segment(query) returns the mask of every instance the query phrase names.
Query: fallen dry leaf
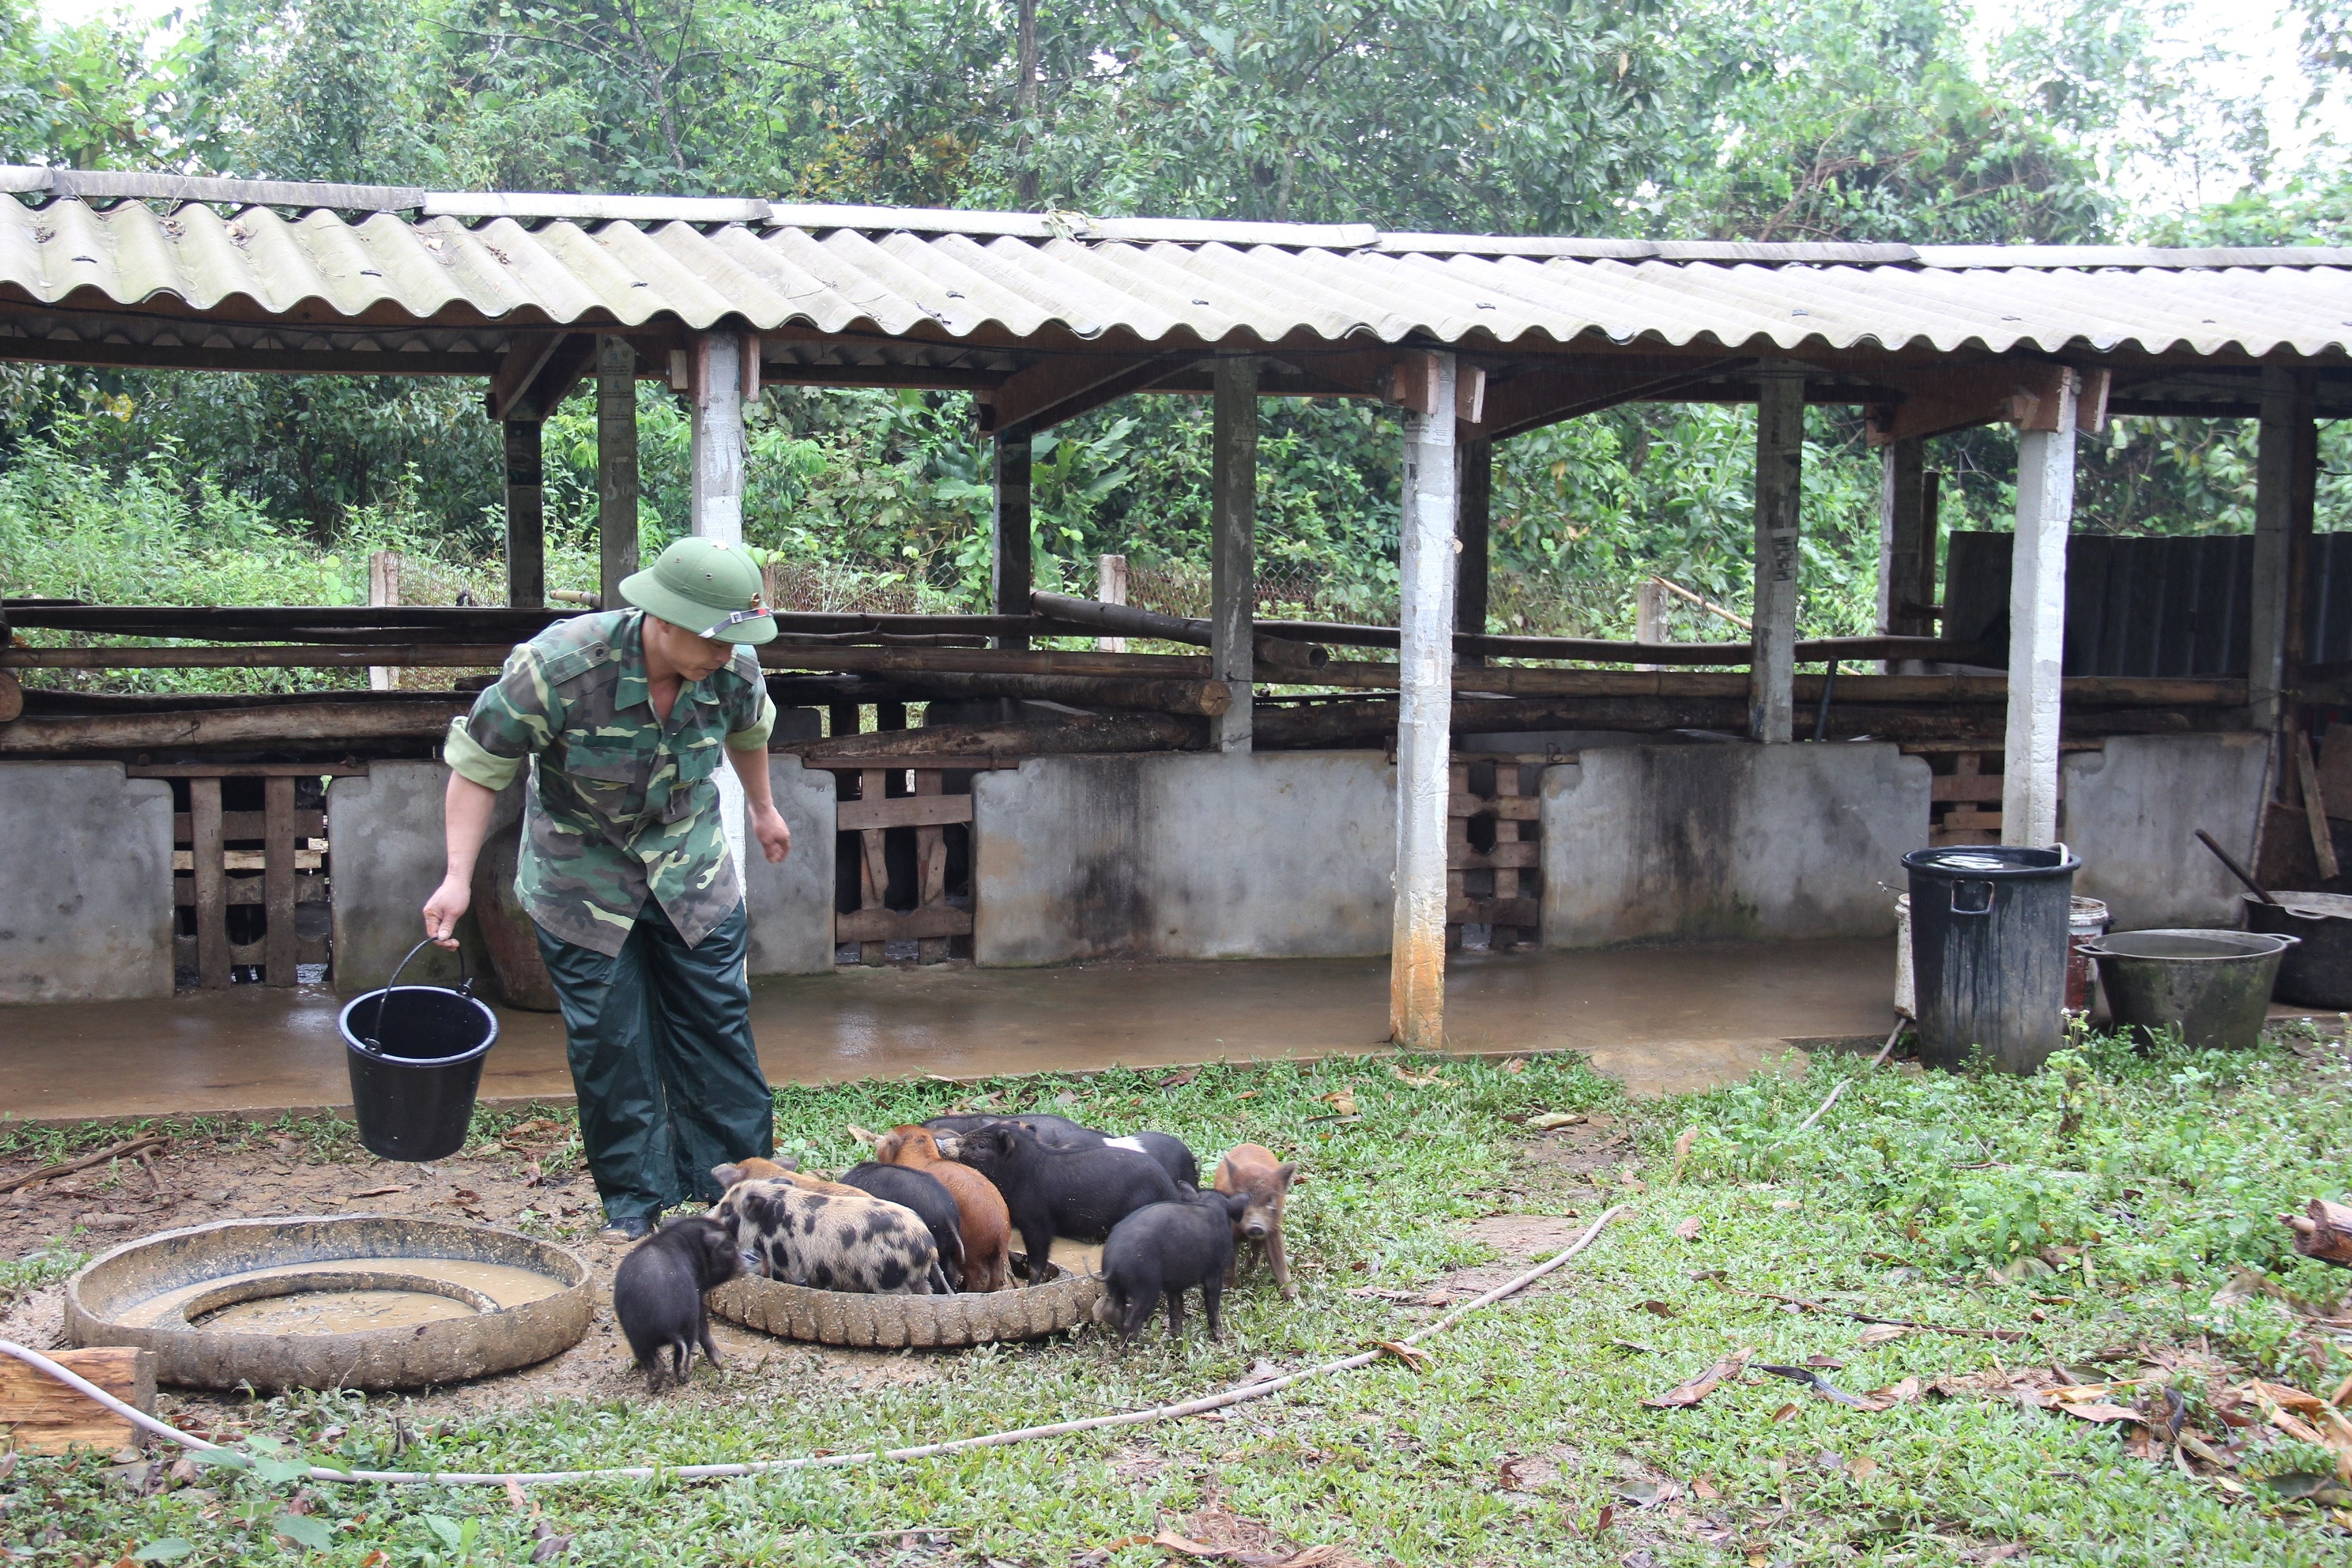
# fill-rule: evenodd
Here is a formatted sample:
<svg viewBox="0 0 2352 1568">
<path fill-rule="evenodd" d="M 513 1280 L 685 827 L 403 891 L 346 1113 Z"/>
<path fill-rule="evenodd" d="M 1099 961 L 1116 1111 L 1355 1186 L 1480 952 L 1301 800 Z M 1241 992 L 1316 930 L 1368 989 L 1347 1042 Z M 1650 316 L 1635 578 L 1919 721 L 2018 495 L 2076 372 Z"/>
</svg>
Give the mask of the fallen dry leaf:
<svg viewBox="0 0 2352 1568">
<path fill-rule="evenodd" d="M 530 1506 L 527 1494 L 517 1480 L 509 1477 L 504 1481 L 504 1488 L 510 1508 L 516 1512 L 529 1512 Z"/>
<path fill-rule="evenodd" d="M 1150 1543 L 1185 1555 L 1205 1559 L 1215 1559 L 1229 1556 L 1229 1551 L 1191 1540 L 1170 1530 L 1162 1530 L 1150 1539 Z"/>
<path fill-rule="evenodd" d="M 1320 1102 L 1328 1104 L 1332 1108 L 1332 1114 L 1337 1117 L 1353 1117 L 1359 1114 L 1357 1103 L 1351 1090 L 1340 1089 L 1319 1097 Z"/>
<path fill-rule="evenodd" d="M 1503 1071 L 1515 1075 L 1524 1072 L 1527 1064 L 1525 1058 L 1512 1058 L 1501 1064 Z"/>
<path fill-rule="evenodd" d="M 1873 1391 L 1864 1396 L 1867 1407 L 1874 1411 L 1881 1411 L 1901 1405 L 1915 1402 L 1920 1398 L 1923 1391 L 1920 1380 L 1916 1377 L 1906 1377 L 1894 1384 Z"/>
<path fill-rule="evenodd" d="M 1242 1093 L 1234 1097 L 1239 1100 L 1253 1100 L 1258 1097 L 1262 1091 L 1252 1089 Z"/>
<path fill-rule="evenodd" d="M 1804 1364 L 1811 1368 L 1828 1371 L 1842 1370 L 1845 1363 L 1838 1359 L 1823 1354 L 1817 1353 L 1807 1358 Z"/>
<path fill-rule="evenodd" d="M 1428 1353 L 1402 1342 L 1382 1340 L 1375 1342 L 1376 1348 L 1404 1363 L 1413 1371 L 1419 1372 L 1426 1366 L 1430 1359 Z"/>
<path fill-rule="evenodd" d="M 2112 1385 L 2095 1384 L 2050 1389 L 2042 1395 L 2041 1402 L 2045 1408 L 2058 1409 L 2084 1420 L 2099 1424 L 2121 1421 L 2143 1422 L 2144 1418 L 2134 1409 L 2107 1401 L 2105 1397 Z"/>
<path fill-rule="evenodd" d="M 1661 1319 L 1672 1319 L 1679 1315 L 1675 1308 L 1663 1300 L 1646 1300 L 1637 1304 L 1636 1310 L 1646 1311 Z"/>
<path fill-rule="evenodd" d="M 1844 1468 L 1847 1474 L 1857 1480 L 1865 1479 L 1880 1468 L 1877 1461 L 1866 1456 L 1856 1456 L 1845 1464 Z"/>
<path fill-rule="evenodd" d="M 1166 1076 L 1159 1080 L 1158 1087 L 1164 1089 L 1175 1088 L 1189 1084 L 1196 1079 L 1200 1069 L 1195 1067 L 1182 1069 Z"/>
<path fill-rule="evenodd" d="M 1912 1331 L 1908 1327 L 1888 1324 L 1875 1324 L 1865 1328 L 1858 1337 L 1858 1344 L 1866 1347 L 1887 1343 L 1904 1337 Z"/>
<path fill-rule="evenodd" d="M 1680 1384 L 1662 1394 L 1643 1400 L 1643 1406 L 1654 1408 L 1682 1408 L 1694 1405 L 1703 1400 L 1723 1382 L 1738 1376 L 1753 1352 L 1749 1349 L 1743 1349 L 1717 1363 L 1699 1377 Z"/>
<path fill-rule="evenodd" d="M 846 1130 L 855 1141 L 865 1146 L 873 1146 L 878 1143 L 879 1138 L 877 1134 L 855 1124 L 848 1124 Z"/>
<path fill-rule="evenodd" d="M 1546 1131 L 1587 1123 L 1588 1118 L 1580 1113 L 1559 1111 L 1545 1111 L 1529 1117 L 1524 1124 L 1532 1131 Z"/>
<path fill-rule="evenodd" d="M 1397 1064 L 1391 1064 L 1389 1069 L 1392 1077 L 1411 1087 L 1423 1087 L 1443 1081 L 1442 1070 L 1434 1068 L 1421 1073 L 1415 1073 Z"/>
<path fill-rule="evenodd" d="M 1722 1495 L 1719 1489 L 1706 1477 L 1698 1477 L 1692 1479 L 1691 1488 L 1693 1495 L 1704 1500 L 1719 1500 Z"/>
<path fill-rule="evenodd" d="M 1696 1239 L 1701 1232 L 1704 1223 L 1701 1216 L 1692 1215 L 1684 1219 L 1675 1226 L 1673 1234 L 1679 1239 L 1688 1241 Z"/>
<path fill-rule="evenodd" d="M 1792 1402 L 1785 1404 L 1774 1412 L 1769 1418 L 1769 1422 L 1776 1424 L 1786 1421 L 1798 1414 L 1801 1405 Z"/>
<path fill-rule="evenodd" d="M 1672 1182 L 1678 1183 L 1689 1153 L 1695 1142 L 1698 1128 L 1695 1125 L 1684 1130 L 1679 1135 L 1674 1146 L 1674 1163 Z"/>
<path fill-rule="evenodd" d="M 353 1193 L 348 1195 L 347 1201 L 388 1195 L 408 1190 L 405 1186 L 397 1184 L 389 1184 Z"/>
</svg>

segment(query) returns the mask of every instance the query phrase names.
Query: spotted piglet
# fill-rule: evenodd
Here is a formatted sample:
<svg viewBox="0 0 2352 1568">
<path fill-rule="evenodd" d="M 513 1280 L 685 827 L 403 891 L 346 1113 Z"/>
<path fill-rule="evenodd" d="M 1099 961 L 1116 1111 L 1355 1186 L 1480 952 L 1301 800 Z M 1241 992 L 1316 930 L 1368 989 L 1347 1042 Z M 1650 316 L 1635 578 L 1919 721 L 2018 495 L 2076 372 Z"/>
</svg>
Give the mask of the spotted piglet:
<svg viewBox="0 0 2352 1568">
<path fill-rule="evenodd" d="M 1270 1150 L 1255 1144 L 1242 1144 L 1228 1152 L 1218 1163 L 1213 1188 L 1218 1193 L 1246 1195 L 1247 1206 L 1234 1221 L 1235 1252 L 1226 1278 L 1228 1286 L 1237 1282 L 1241 1255 L 1253 1243 L 1270 1264 L 1281 1298 L 1295 1300 L 1297 1292 L 1290 1280 L 1282 1232 L 1282 1221 L 1286 1194 L 1297 1174 L 1296 1163 L 1279 1162 Z"/>
<path fill-rule="evenodd" d="M 899 1205 L 859 1194 L 855 1196 L 805 1190 L 782 1179 L 743 1178 L 730 1185 L 710 1216 L 729 1226 L 744 1256 L 770 1279 L 818 1289 L 874 1294 L 950 1294 L 950 1288 L 932 1235 L 920 1217 Z"/>
</svg>

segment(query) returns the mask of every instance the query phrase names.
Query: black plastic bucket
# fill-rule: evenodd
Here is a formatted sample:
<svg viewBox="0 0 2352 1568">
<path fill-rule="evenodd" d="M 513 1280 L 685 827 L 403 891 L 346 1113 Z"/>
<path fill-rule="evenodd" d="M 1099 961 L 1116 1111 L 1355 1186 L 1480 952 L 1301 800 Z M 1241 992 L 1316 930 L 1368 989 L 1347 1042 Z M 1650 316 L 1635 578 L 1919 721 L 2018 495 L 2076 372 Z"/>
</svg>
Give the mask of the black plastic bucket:
<svg viewBox="0 0 2352 1568">
<path fill-rule="evenodd" d="M 1952 846 L 1906 854 L 1911 907 L 1916 1016 L 1922 1058 L 1929 1066 L 1958 1068 L 1979 1052 L 2000 1069 L 2019 1073 L 2036 1072 L 2063 1041 L 2073 875 L 2082 863 L 2062 846 L 2050 849 L 2004 846 Z"/>
<path fill-rule="evenodd" d="M 472 995 L 461 956 L 461 979 L 458 988 L 397 984 L 401 972 L 428 942 L 420 942 L 402 962 L 384 988 L 361 994 L 342 1008 L 338 1024 L 345 1045 L 360 1137 L 366 1149 L 384 1159 L 409 1162 L 435 1161 L 457 1152 L 466 1141 L 486 1054 L 498 1037 L 498 1020 L 488 1006 Z"/>
</svg>

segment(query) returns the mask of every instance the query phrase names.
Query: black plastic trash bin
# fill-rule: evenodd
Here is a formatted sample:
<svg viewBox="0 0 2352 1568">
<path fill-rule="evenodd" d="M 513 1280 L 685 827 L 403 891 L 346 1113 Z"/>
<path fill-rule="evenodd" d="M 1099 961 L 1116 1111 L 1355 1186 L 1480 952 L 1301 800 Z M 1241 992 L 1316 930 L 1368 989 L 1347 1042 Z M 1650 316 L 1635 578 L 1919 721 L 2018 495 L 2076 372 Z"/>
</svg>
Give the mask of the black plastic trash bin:
<svg viewBox="0 0 2352 1568">
<path fill-rule="evenodd" d="M 1993 1067 L 2018 1074 L 2034 1072 L 2062 1046 L 2073 876 L 2081 862 L 2062 846 L 2050 849 L 2001 846 L 1956 846 L 1911 852 L 1904 857 L 1911 903 L 1916 1014 L 1922 1058 L 1930 1066 L 1956 1069 L 1979 1051 Z"/>
<path fill-rule="evenodd" d="M 386 1160 L 423 1163 L 457 1153 L 466 1141 L 486 1054 L 497 1038 L 498 1020 L 489 1007 L 470 994 L 470 979 L 461 967 L 460 986 L 398 985 L 399 974 L 426 943 L 420 943 L 403 961 L 385 988 L 360 994 L 341 1010 L 338 1023 L 345 1046 L 360 1138 L 369 1151 Z"/>
</svg>

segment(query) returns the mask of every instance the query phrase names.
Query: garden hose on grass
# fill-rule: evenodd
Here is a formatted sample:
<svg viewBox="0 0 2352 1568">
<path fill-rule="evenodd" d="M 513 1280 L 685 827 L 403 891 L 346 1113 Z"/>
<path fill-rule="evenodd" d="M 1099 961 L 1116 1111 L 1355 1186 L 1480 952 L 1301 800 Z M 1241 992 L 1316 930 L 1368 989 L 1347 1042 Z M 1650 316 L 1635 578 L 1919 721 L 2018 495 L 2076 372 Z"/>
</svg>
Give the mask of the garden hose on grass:
<svg viewBox="0 0 2352 1568">
<path fill-rule="evenodd" d="M 1521 1290 L 1574 1258 L 1631 1205 L 1619 1205 L 1604 1212 L 1577 1239 L 1556 1255 L 1401 1340 L 1302 1371 L 1185 1402 L 905 1447 L 747 1462 L 686 1466 L 651 1465 L 562 1471 L 480 1473 L 352 1470 L 312 1466 L 309 1479 L 317 1482 L 505 1486 L 624 1479 L 703 1479 L 740 1478 L 781 1471 L 841 1468 L 886 1461 L 906 1461 L 1105 1428 L 1181 1419 L 1270 1395 L 1316 1377 L 1358 1369 L 1397 1352 L 1443 1332 L 1466 1316 Z M 142 1430 L 195 1451 L 221 1451 L 224 1446 L 184 1433 L 134 1407 L 37 1351 L 0 1340 L 1 1352 L 97 1402 Z"/>
</svg>

